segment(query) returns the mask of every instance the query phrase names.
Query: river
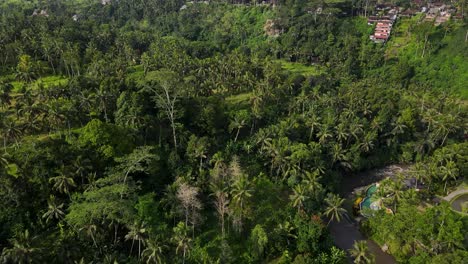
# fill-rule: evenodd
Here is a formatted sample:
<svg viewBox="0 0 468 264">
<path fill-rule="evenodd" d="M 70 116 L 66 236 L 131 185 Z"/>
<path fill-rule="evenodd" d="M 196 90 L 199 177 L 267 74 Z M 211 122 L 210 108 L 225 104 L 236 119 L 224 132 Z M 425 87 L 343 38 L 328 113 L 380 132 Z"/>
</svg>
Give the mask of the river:
<svg viewBox="0 0 468 264">
<path fill-rule="evenodd" d="M 329 224 L 329 229 L 336 245 L 340 248 L 347 251 L 352 248 L 355 241 L 366 240 L 370 251 L 375 257 L 376 263 L 381 264 L 393 264 L 397 262 L 394 257 L 382 251 L 380 247 L 373 241 L 367 238 L 361 233 L 357 222 L 351 217 L 345 217 L 341 222 L 333 221 Z M 388 177 L 394 176 L 396 172 L 401 172 L 407 169 L 407 166 L 398 165 L 392 165 L 381 169 L 368 171 L 352 175 L 347 176 L 340 185 L 341 189 L 339 192 L 342 197 L 346 198 L 345 206 L 350 216 L 352 216 L 352 209 L 354 196 L 353 191 L 358 188 L 364 187 Z"/>
</svg>

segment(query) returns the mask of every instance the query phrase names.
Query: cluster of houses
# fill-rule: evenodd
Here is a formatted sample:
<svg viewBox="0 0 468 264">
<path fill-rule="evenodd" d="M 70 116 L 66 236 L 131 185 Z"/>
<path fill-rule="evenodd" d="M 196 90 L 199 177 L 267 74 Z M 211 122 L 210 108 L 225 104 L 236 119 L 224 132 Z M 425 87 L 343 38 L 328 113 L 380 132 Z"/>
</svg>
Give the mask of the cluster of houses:
<svg viewBox="0 0 468 264">
<path fill-rule="evenodd" d="M 375 23 L 375 28 L 373 33 L 370 37 L 370 39 L 376 43 L 383 43 L 387 41 L 389 39 L 393 25 L 395 22 L 397 17 L 395 13 L 394 15 L 376 16 L 370 16 L 368 19 L 368 24 L 370 25 L 374 25 Z"/>
<path fill-rule="evenodd" d="M 442 3 L 431 3 L 428 5 L 428 9 L 424 20 L 428 22 L 433 22 L 437 26 L 446 22 L 450 19 L 452 15 L 456 13 L 456 9 L 450 5 L 446 5 Z"/>
<path fill-rule="evenodd" d="M 412 8 L 405 9 L 388 3 L 379 4 L 375 6 L 376 13 L 381 15 L 369 16 L 367 21 L 369 25 L 375 25 L 374 33 L 369 38 L 376 43 L 384 43 L 389 39 L 393 25 L 398 17 L 412 17 L 418 14 L 424 14 L 424 21 L 429 22 L 433 22 L 435 26 L 437 26 L 446 22 L 452 17 L 456 19 L 462 15 L 457 13 L 456 8 L 450 5 L 444 4 L 440 2 L 426 3 L 421 0 L 412 0 Z"/>
</svg>

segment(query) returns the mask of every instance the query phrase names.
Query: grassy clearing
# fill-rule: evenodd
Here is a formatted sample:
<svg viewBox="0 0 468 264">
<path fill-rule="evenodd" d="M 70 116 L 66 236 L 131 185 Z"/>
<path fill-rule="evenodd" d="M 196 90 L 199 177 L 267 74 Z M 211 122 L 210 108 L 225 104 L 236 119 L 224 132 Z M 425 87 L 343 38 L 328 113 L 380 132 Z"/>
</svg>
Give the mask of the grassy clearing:
<svg viewBox="0 0 468 264">
<path fill-rule="evenodd" d="M 128 73 L 127 78 L 132 80 L 136 81 L 140 80 L 144 78 L 144 70 L 142 65 L 137 65 L 128 68 Z"/>
<path fill-rule="evenodd" d="M 34 83 L 39 84 L 45 85 L 43 86 L 45 87 L 55 86 L 62 85 L 66 85 L 68 82 L 68 78 L 61 76 L 47 76 L 39 79 Z"/>
<path fill-rule="evenodd" d="M 9 83 L 14 86 L 13 87 L 13 93 L 17 93 L 26 85 L 33 88 L 34 89 L 41 85 L 46 88 L 53 86 L 64 85 L 68 84 L 68 78 L 67 78 L 63 76 L 54 75 L 42 77 L 36 80 L 29 84 L 26 83 L 15 79 L 14 75 L 10 74 L 11 75 L 7 75 L 0 77 L 0 82 L 4 82 Z"/>
<path fill-rule="evenodd" d="M 415 43 L 414 35 L 413 37 L 409 32 L 410 26 L 417 23 L 421 18 L 422 15 L 419 15 L 412 18 L 400 18 L 393 29 L 391 35 L 389 42 L 387 43 L 386 56 L 388 58 L 395 58 L 399 56 L 400 51 L 407 48 L 411 44 Z"/>
<path fill-rule="evenodd" d="M 291 73 L 304 75 L 306 77 L 320 75 L 324 71 L 322 67 L 317 65 L 308 66 L 301 63 L 291 62 L 286 61 L 282 60 L 278 60 L 274 61 L 277 62 L 281 64 L 283 69 Z"/>
<path fill-rule="evenodd" d="M 252 98 L 252 94 L 251 92 L 248 92 L 239 94 L 236 95 L 232 95 L 226 98 L 225 100 L 229 109 L 245 109 L 249 107 L 249 103 L 251 96 Z"/>
</svg>

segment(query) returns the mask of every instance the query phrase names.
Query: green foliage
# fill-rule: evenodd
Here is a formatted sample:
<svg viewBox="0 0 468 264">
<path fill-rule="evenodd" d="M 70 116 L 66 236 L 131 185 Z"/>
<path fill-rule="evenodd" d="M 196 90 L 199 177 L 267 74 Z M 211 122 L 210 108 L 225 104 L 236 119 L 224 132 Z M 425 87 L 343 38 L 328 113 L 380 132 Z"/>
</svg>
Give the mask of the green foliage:
<svg viewBox="0 0 468 264">
<path fill-rule="evenodd" d="M 399 260 L 405 260 L 414 256 L 415 264 L 419 258 L 418 255 L 423 255 L 431 254 L 435 251 L 439 254 L 450 254 L 463 247 L 464 236 L 463 231 L 465 227 L 461 217 L 451 210 L 448 204 L 444 203 L 441 205 L 426 209 L 424 212 L 420 212 L 417 206 L 402 204 L 395 215 L 391 215 L 383 213 L 375 217 L 369 219 L 368 226 L 374 239 L 380 243 L 387 243 L 390 252 Z M 412 248 L 417 253 L 413 255 L 412 252 L 408 246 Z"/>
<path fill-rule="evenodd" d="M 367 2 L 287 0 L 264 3 L 243 1 L 150 1 L 114 0 L 105 5 L 97 1 L 24 1 L 9 0 L 0 2 L 0 143 L 0 227 L 1 263 L 117 263 L 342 263 L 346 261 L 345 252 L 334 247 L 325 223 L 344 218 L 345 193 L 333 194 L 342 187 L 343 179 L 354 173 L 397 162 L 414 163 L 407 177 L 415 177 L 416 188 L 406 189 L 404 183 L 413 181 L 399 177 L 383 181 L 380 190 L 384 205 L 393 208 L 394 216 L 378 212 L 362 226 L 376 242 L 389 245 L 389 251 L 401 261 L 415 263 L 460 262 L 466 258 L 463 236 L 467 224 L 446 205 L 432 205 L 433 195 L 444 195 L 460 185 L 468 171 L 466 135 L 467 113 L 465 98 L 467 78 L 465 21 L 452 21 L 435 27 L 428 23 L 418 23 L 420 16 L 399 21 L 394 26 L 391 40 L 384 45 L 374 44 L 368 38 L 373 29 L 366 24 L 364 6 Z M 360 262 L 371 262 L 364 244 L 360 243 L 355 252 Z M 409 5 L 408 1 L 396 1 L 400 5 Z"/>
<path fill-rule="evenodd" d="M 266 247 L 268 243 L 268 236 L 265 231 L 262 227 L 261 225 L 257 225 L 252 229 L 250 237 L 250 241 L 252 245 L 253 253 L 257 258 L 261 259 L 264 253 Z"/>
<path fill-rule="evenodd" d="M 294 221 L 295 226 L 298 228 L 297 233 L 297 249 L 299 253 L 306 253 L 314 255 L 319 253 L 331 243 L 330 238 L 329 238 L 324 226 L 321 222 L 315 220 L 308 217 L 302 216 L 300 214 L 296 214 Z"/>
<path fill-rule="evenodd" d="M 125 131 L 125 129 L 113 124 L 105 123 L 97 119 L 92 120 L 84 127 L 80 131 L 78 139 L 78 144 L 82 147 L 89 147 L 93 148 L 105 158 L 109 158 L 118 157 L 130 151 L 133 145 L 131 138 Z"/>
</svg>

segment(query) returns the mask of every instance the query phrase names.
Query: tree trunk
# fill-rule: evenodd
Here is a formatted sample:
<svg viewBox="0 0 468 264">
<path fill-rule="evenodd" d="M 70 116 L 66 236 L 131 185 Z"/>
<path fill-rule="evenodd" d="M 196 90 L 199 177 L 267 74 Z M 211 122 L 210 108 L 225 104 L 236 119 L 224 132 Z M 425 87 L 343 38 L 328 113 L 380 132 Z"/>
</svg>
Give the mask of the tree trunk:
<svg viewBox="0 0 468 264">
<path fill-rule="evenodd" d="M 226 237 L 225 236 L 225 226 L 223 225 L 225 225 L 224 221 L 225 223 L 224 218 L 224 211 L 221 215 L 221 224 L 222 238 Z"/>
<path fill-rule="evenodd" d="M 422 56 L 420 57 L 424 58 L 426 47 L 426 46 L 428 39 L 428 33 L 425 37 L 424 46 L 423 47 Z"/>
<path fill-rule="evenodd" d="M 141 239 L 139 239 L 138 244 L 138 259 L 140 259 L 141 253 Z"/>
<path fill-rule="evenodd" d="M 235 138 L 234 142 L 236 142 L 238 138 L 241 127 L 238 127 L 238 128 Z"/>
<path fill-rule="evenodd" d="M 114 224 L 114 245 L 118 244 L 117 243 L 117 238 L 118 228 L 118 224 Z"/>
<path fill-rule="evenodd" d="M 135 240 L 133 239 L 132 238 L 132 243 L 130 253 L 131 256 L 133 249 Z"/>
<path fill-rule="evenodd" d="M 364 15 L 367 19 L 367 12 L 368 4 L 369 0 L 366 0 L 365 9 L 365 15 Z"/>
<path fill-rule="evenodd" d="M 173 118 L 171 118 L 171 124 L 173 136 L 174 146 L 174 148 L 177 152 L 177 144 L 176 131 L 175 124 L 173 120 Z"/>
</svg>

